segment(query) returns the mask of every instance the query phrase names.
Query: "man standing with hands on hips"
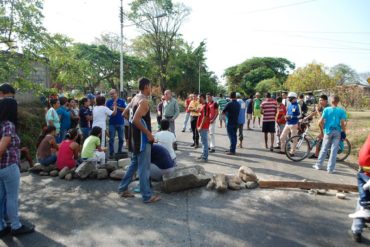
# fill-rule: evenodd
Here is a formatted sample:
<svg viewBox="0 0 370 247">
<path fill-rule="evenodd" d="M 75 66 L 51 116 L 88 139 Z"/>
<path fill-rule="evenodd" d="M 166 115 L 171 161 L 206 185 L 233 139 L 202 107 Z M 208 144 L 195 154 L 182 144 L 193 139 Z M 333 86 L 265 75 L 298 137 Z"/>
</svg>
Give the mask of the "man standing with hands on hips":
<svg viewBox="0 0 370 247">
<path fill-rule="evenodd" d="M 162 117 L 163 117 L 168 120 L 170 124 L 169 131 L 175 134 L 175 119 L 178 117 L 179 113 L 179 106 L 177 102 L 177 100 L 172 97 L 172 93 L 170 90 L 166 90 L 164 93 L 164 97 L 165 99 L 163 103 L 163 112 Z M 174 149 L 177 150 L 177 145 L 178 144 L 174 143 Z"/>
</svg>

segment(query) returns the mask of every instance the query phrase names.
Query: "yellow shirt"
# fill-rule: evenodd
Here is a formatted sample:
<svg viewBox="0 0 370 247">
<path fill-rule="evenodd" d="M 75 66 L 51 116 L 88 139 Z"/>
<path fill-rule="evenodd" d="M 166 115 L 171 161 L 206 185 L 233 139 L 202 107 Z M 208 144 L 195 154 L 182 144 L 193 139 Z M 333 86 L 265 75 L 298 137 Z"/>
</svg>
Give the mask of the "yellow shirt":
<svg viewBox="0 0 370 247">
<path fill-rule="evenodd" d="M 192 100 L 190 103 L 188 108 L 190 112 L 190 116 L 199 116 L 200 114 L 200 108 L 201 106 L 198 100 Z"/>
</svg>

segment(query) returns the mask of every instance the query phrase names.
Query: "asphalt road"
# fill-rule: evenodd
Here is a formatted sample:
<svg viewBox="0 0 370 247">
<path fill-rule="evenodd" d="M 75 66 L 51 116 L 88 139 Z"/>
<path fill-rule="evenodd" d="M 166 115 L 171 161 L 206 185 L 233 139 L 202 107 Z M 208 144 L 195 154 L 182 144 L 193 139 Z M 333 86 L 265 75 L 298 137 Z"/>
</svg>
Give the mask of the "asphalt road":
<svg viewBox="0 0 370 247">
<path fill-rule="evenodd" d="M 110 180 L 65 181 L 58 178 L 45 177 L 24 173 L 21 180 L 20 203 L 20 213 L 23 220 L 35 223 L 37 233 L 17 238 L 7 237 L 0 240 L 0 246 L 33 246 L 37 247 L 70 246 L 251 246 L 356 246 L 348 234 L 352 220 L 346 215 L 353 212 L 358 194 L 354 193 L 348 194 L 346 200 L 340 200 L 335 197 L 336 191 L 330 191 L 325 195 L 312 195 L 303 190 L 295 189 L 263 189 L 232 191 L 221 194 L 203 188 L 168 194 L 161 193 L 162 201 L 151 205 L 143 204 L 139 195 L 130 199 L 122 199 L 115 193 L 119 182 Z M 237 155 L 232 157 L 223 154 L 229 144 L 225 128 L 217 128 L 217 144 L 216 153 L 210 155 L 209 162 L 201 164 L 207 171 L 217 173 L 235 173 L 241 165 L 249 166 L 254 170 L 260 179 L 289 180 L 310 180 L 351 184 L 356 184 L 355 171 L 342 164 L 337 164 L 337 173 L 328 175 L 325 171 L 317 171 L 311 168 L 313 160 L 296 163 L 289 161 L 285 156 L 270 152 L 264 148 L 262 134 L 259 129 L 244 131 L 245 139 L 245 148 L 237 150 Z M 179 147 L 177 154 L 179 162 L 184 165 L 193 165 L 202 150 L 191 148 L 191 132 L 181 133 L 183 114 L 177 121 L 177 136 Z M 370 240 L 370 230 L 365 230 L 364 237 Z M 160 194 L 159 184 L 153 187 Z M 369 245 L 370 241 L 366 239 L 365 244 Z"/>
</svg>

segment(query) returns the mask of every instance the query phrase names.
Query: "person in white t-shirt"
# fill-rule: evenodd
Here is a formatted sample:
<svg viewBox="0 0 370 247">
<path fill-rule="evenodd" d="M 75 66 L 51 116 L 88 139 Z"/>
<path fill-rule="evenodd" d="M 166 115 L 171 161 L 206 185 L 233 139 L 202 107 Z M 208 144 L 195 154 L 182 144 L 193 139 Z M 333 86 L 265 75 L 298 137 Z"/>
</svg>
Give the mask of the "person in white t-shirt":
<svg viewBox="0 0 370 247">
<path fill-rule="evenodd" d="M 174 160 L 176 159 L 176 155 L 174 150 L 173 145 L 176 141 L 176 139 L 175 135 L 171 132 L 169 131 L 170 123 L 167 119 L 162 119 L 160 125 L 161 123 L 161 131 L 157 132 L 154 136 L 155 142 L 157 142 L 161 145 L 167 149 L 172 159 Z"/>
<path fill-rule="evenodd" d="M 106 127 L 107 117 L 113 115 L 115 115 L 117 111 L 117 105 L 115 101 L 113 104 L 113 111 L 109 109 L 109 108 L 105 106 L 105 101 L 106 101 L 104 96 L 99 96 L 97 97 L 96 98 L 96 105 L 93 109 L 93 122 L 92 127 L 98 126 L 102 129 L 101 142 L 101 147 L 105 147 L 106 133 Z"/>
</svg>

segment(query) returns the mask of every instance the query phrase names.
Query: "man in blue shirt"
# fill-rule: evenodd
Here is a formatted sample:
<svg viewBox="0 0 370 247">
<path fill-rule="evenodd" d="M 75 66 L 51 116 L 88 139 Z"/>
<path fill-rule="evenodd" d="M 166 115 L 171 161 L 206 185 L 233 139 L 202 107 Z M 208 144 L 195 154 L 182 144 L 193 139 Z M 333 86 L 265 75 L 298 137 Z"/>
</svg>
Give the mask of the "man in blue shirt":
<svg viewBox="0 0 370 247">
<path fill-rule="evenodd" d="M 294 92 L 289 92 L 288 97 L 290 104 L 288 104 L 287 114 L 286 114 L 285 118 L 287 121 L 285 126 L 281 134 L 280 139 L 280 152 L 281 154 L 285 154 L 285 148 L 287 136 L 288 136 L 290 132 L 292 137 L 298 134 L 298 125 L 299 119 L 301 116 L 301 110 L 297 101 L 297 94 Z M 297 145 L 296 141 L 295 141 L 292 146 L 290 151 L 294 156 L 296 145 Z"/>
<path fill-rule="evenodd" d="M 67 132 L 71 127 L 71 113 L 68 108 L 68 99 L 65 97 L 61 97 L 59 98 L 60 104 L 61 105 L 57 110 L 57 112 L 59 116 L 60 120 L 60 130 L 59 135 L 57 138 L 57 142 L 58 144 L 62 142 L 64 139 Z"/>
<path fill-rule="evenodd" d="M 227 131 L 229 137 L 230 143 L 230 150 L 225 154 L 230 155 L 235 155 L 236 146 L 237 140 L 237 133 L 238 119 L 241 106 L 240 105 L 237 101 L 236 96 L 236 92 L 232 92 L 231 91 L 230 96 L 231 101 L 227 103 L 225 107 L 222 112 L 223 115 L 226 115 L 226 119 Z"/>
<path fill-rule="evenodd" d="M 335 173 L 336 157 L 338 152 L 339 146 L 340 141 L 346 139 L 346 119 L 347 121 L 346 113 L 344 109 L 337 107 L 340 100 L 338 96 L 332 96 L 332 106 L 325 108 L 321 117 L 319 121 L 320 131 L 320 139 L 323 135 L 323 142 L 318 159 L 316 163 L 313 167 L 315 169 L 320 170 L 326 157 L 329 146 L 331 149 L 331 151 L 327 167 L 327 173 Z"/>
<path fill-rule="evenodd" d="M 124 119 L 122 115 L 122 113 L 126 107 L 126 101 L 118 97 L 118 93 L 115 89 L 111 89 L 109 93 L 111 97 L 106 103 L 106 105 L 109 109 L 113 110 L 113 106 L 114 102 L 116 102 L 117 108 L 117 112 L 115 115 L 111 115 L 109 119 L 109 151 L 111 158 L 114 154 L 114 147 L 115 135 L 117 131 L 118 137 L 118 149 L 117 153 L 118 153 L 122 152 L 122 148 L 124 143 Z"/>
</svg>

